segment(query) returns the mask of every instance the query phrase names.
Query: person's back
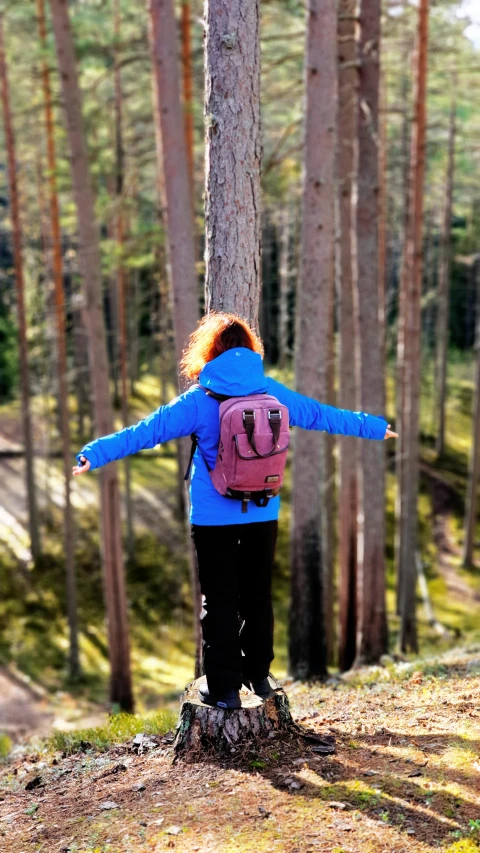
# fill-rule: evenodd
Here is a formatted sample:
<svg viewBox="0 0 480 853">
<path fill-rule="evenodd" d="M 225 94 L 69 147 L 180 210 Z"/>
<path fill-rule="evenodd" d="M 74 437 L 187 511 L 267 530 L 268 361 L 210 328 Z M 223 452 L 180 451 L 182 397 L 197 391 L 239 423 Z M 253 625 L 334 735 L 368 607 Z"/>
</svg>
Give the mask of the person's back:
<svg viewBox="0 0 480 853">
<path fill-rule="evenodd" d="M 272 495 L 263 503 L 239 494 L 225 495 L 216 488 L 210 474 L 215 468 L 219 449 L 220 427 L 219 410 L 223 398 L 247 398 L 252 395 L 270 395 L 288 410 L 290 426 L 379 440 L 393 436 L 384 418 L 334 408 L 297 393 L 263 374 L 263 344 L 245 321 L 234 315 L 218 313 L 204 318 L 192 335 L 182 362 L 183 376 L 193 384 L 187 391 L 134 426 L 96 440 L 85 446 L 77 456 L 79 463 L 72 471 L 76 475 L 171 439 L 194 435 L 197 443 L 191 470 L 190 493 L 192 533 L 198 558 L 200 584 L 204 600 L 202 615 L 204 662 L 207 684 L 199 692 L 204 702 L 229 708 L 240 707 L 239 691 L 243 683 L 263 698 L 270 694 L 269 668 L 273 657 L 273 614 L 271 596 L 271 578 L 277 532 L 280 497 Z M 239 614 L 242 625 L 239 633 Z"/>
</svg>

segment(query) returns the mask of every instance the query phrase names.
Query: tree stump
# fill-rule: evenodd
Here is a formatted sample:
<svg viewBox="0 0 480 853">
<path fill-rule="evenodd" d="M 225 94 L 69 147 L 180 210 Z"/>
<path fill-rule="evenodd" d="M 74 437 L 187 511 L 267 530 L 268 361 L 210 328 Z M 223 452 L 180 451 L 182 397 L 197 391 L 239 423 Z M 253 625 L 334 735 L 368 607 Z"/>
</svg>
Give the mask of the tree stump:
<svg viewBox="0 0 480 853">
<path fill-rule="evenodd" d="M 276 689 L 272 696 L 263 701 L 245 688 L 240 691 L 242 705 L 241 709 L 227 710 L 206 705 L 199 699 L 198 688 L 205 683 L 205 676 L 187 685 L 182 698 L 181 710 L 174 743 L 175 756 L 196 757 L 201 753 L 229 754 L 234 753 L 255 741 L 268 737 L 271 732 L 286 731 L 295 726 L 291 715 L 287 696 L 281 688 Z"/>
</svg>

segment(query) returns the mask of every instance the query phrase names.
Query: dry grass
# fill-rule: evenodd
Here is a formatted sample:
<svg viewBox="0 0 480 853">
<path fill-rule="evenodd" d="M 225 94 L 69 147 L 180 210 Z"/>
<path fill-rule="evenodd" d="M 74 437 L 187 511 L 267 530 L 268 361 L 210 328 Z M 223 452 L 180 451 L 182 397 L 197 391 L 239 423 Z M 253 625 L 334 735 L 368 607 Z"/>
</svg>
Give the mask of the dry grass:
<svg viewBox="0 0 480 853">
<path fill-rule="evenodd" d="M 200 764 L 172 763 L 171 747 L 166 743 L 143 756 L 133 755 L 126 744 L 100 754 L 93 746 L 80 753 L 66 757 L 46 751 L 37 755 L 15 754 L 0 776 L 0 850 L 10 853 L 129 853 L 175 851 L 182 853 L 308 853 L 315 850 L 330 853 L 426 853 L 441 850 L 451 853 L 479 853 L 480 841 L 480 680 L 475 662 L 480 659 L 480 649 L 451 653 L 435 660 L 368 669 L 346 680 L 323 685 L 286 684 L 297 719 L 319 732 L 335 733 L 338 753 L 328 757 L 315 755 L 308 747 L 275 739 L 227 763 L 210 761 Z M 39 775 L 44 786 L 25 791 L 26 782 Z M 101 805 L 111 800 L 118 806 L 111 810 L 102 810 Z"/>
</svg>

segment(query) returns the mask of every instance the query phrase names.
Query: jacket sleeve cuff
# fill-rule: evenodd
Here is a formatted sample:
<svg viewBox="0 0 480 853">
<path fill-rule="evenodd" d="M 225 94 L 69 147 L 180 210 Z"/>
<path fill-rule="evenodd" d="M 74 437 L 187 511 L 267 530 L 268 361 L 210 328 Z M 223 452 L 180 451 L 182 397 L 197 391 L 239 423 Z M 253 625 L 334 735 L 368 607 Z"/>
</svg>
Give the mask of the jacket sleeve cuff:
<svg viewBox="0 0 480 853">
<path fill-rule="evenodd" d="M 90 462 L 90 471 L 98 467 L 94 454 L 89 448 L 85 448 L 76 455 L 77 462 L 80 466 L 80 457 L 84 457 L 88 461 Z"/>
<path fill-rule="evenodd" d="M 382 440 L 385 438 L 388 422 L 384 417 L 380 416 L 367 415 L 366 423 L 365 438 L 373 440 Z"/>
</svg>

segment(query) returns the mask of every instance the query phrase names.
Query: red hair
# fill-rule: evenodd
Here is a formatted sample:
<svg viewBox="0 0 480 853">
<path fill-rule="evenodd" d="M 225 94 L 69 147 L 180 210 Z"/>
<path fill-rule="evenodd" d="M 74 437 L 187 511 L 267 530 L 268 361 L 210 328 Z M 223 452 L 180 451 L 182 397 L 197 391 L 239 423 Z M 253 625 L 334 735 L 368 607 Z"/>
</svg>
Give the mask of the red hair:
<svg viewBox="0 0 480 853">
<path fill-rule="evenodd" d="M 196 380 L 205 364 L 230 349 L 237 347 L 245 347 L 264 356 L 264 350 L 262 341 L 245 320 L 234 314 L 219 312 L 212 312 L 200 320 L 195 330 L 190 336 L 189 343 L 183 354 L 180 366 L 182 375 L 190 380 Z"/>
</svg>

